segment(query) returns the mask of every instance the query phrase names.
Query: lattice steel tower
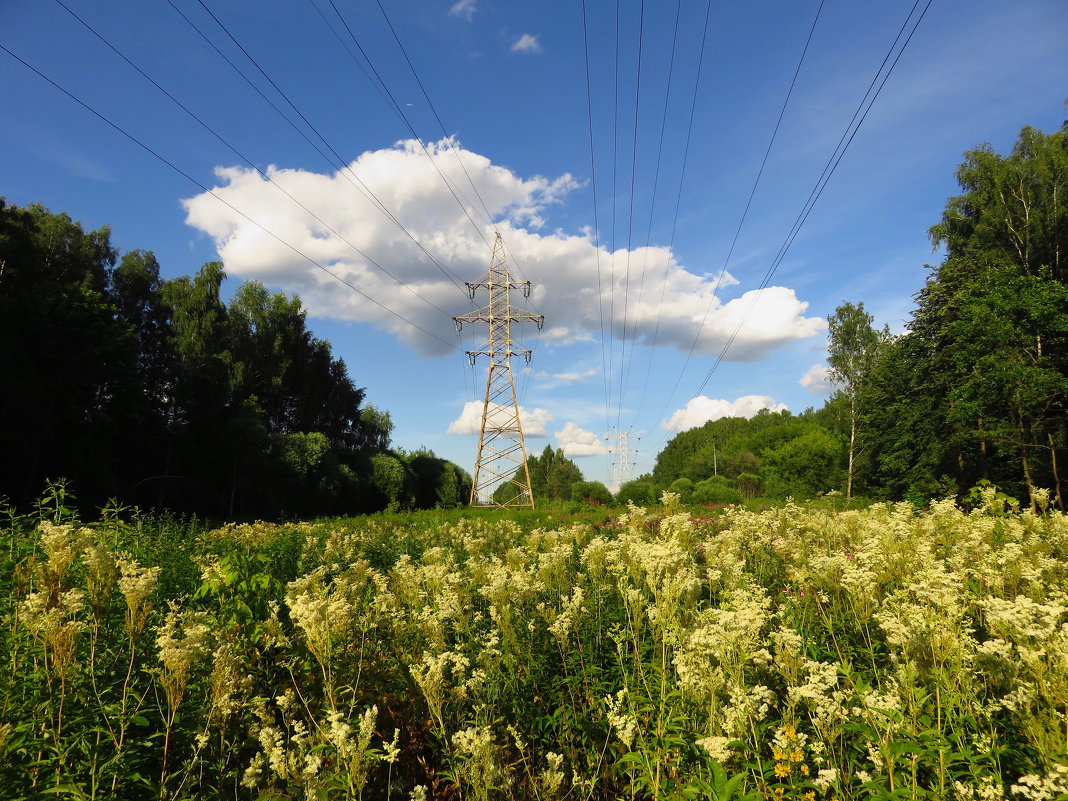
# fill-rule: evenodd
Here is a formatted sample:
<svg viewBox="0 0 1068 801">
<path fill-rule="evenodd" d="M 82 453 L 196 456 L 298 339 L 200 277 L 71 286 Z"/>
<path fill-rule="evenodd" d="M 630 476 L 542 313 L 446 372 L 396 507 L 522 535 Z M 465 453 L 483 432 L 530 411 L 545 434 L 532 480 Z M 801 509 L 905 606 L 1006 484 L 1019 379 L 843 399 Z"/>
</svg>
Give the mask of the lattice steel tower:
<svg viewBox="0 0 1068 801">
<path fill-rule="evenodd" d="M 630 460 L 630 455 L 632 451 L 636 453 L 638 449 L 630 447 L 630 440 L 640 440 L 641 436 L 636 436 L 629 430 L 616 429 L 616 444 L 614 448 L 609 448 L 609 452 L 615 455 L 616 459 L 614 467 L 613 479 L 617 489 L 632 478 L 631 467 L 637 463 Z"/>
<path fill-rule="evenodd" d="M 511 366 L 512 355 L 522 355 L 529 364 L 531 356 L 531 350 L 513 347 L 511 328 L 512 322 L 536 322 L 540 331 L 545 316 L 531 314 L 510 305 L 510 290 L 519 289 L 529 298 L 530 281 L 516 282 L 511 280 L 501 235 L 497 232 L 486 280 L 466 283 L 470 296 L 474 300 L 476 290 L 488 290 L 488 305 L 476 311 L 453 318 L 459 333 L 463 323 L 489 323 L 489 336 L 487 349 L 466 351 L 473 365 L 479 355 L 488 355 L 490 362 L 470 501 L 470 505 L 493 505 L 503 507 L 535 507 Z M 494 490 L 503 482 L 509 486 L 500 501 L 493 499 Z"/>
</svg>

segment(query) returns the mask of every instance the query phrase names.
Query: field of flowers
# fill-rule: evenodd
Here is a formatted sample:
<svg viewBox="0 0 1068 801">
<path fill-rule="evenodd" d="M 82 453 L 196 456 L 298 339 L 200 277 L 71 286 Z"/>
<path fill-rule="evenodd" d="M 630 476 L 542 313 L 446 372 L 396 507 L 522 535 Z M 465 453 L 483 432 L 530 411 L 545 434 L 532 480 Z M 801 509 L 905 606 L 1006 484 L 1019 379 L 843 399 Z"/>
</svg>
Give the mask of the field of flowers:
<svg viewBox="0 0 1068 801">
<path fill-rule="evenodd" d="M 8 515 L 0 576 L 0 798 L 199 799 L 731 799 L 1068 799 L 1068 517 L 1042 508 L 1017 511 L 991 489 L 971 512 L 945 500 L 919 512 L 906 503 L 849 511 L 791 505 L 760 511 L 733 508 L 696 519 L 668 493 L 656 509 L 631 508 L 612 521 L 533 526 L 512 519 L 402 515 L 285 525 L 233 525 L 207 532 L 194 524 L 106 514 L 102 523 L 81 526 L 58 504 L 31 519 Z"/>
</svg>

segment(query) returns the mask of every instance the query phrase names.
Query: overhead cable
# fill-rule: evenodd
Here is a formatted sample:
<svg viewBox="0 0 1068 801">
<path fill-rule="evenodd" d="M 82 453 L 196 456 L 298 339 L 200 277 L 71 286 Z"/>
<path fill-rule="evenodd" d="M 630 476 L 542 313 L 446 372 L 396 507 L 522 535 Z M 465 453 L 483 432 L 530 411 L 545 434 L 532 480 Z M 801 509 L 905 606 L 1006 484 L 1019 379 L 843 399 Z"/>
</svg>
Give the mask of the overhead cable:
<svg viewBox="0 0 1068 801">
<path fill-rule="evenodd" d="M 661 412 L 662 415 L 678 387 L 695 351 L 713 306 L 717 300 L 717 296 L 736 244 L 747 217 L 762 177 L 798 79 L 826 0 L 821 0 L 818 7 L 781 108 L 749 195 L 736 229 L 722 267 L 717 276 L 709 301 L 690 346 L 687 355 Z"/>
<path fill-rule="evenodd" d="M 592 92 L 591 86 L 588 25 L 586 0 L 582 0 L 582 10 L 586 87 L 590 156 L 594 232 L 593 243 L 594 247 L 597 284 L 597 297 L 601 337 L 600 342 L 601 348 L 602 374 L 604 389 L 605 430 L 610 429 L 610 400 L 608 359 L 606 355 L 604 309 L 600 256 L 601 250 L 597 193 L 596 162 L 594 140 Z"/>
<path fill-rule="evenodd" d="M 650 354 L 647 367 L 642 396 L 638 406 L 638 413 L 643 408 L 646 389 L 649 383 L 654 354 L 658 338 L 667 283 L 667 278 L 670 267 L 687 167 L 698 95 L 708 34 L 709 21 L 711 16 L 712 0 L 707 0 L 705 16 L 692 96 L 677 193 L 663 275 L 661 283 L 661 290 L 652 340 L 650 346 Z"/>
<path fill-rule="evenodd" d="M 0 48 L 17 61 L 119 133 L 182 176 L 206 193 L 211 195 L 232 211 L 299 256 L 380 308 L 398 319 L 450 348 L 457 349 L 455 345 L 428 331 L 409 319 L 385 305 L 277 235 L 267 227 L 247 215 L 224 198 L 220 196 L 129 132 L 65 88 L 1 43 Z"/>
<path fill-rule="evenodd" d="M 225 34 L 244 55 L 332 154 L 336 158 L 341 171 L 351 175 L 370 196 L 383 213 L 400 228 L 403 233 L 426 255 L 460 292 L 467 292 L 461 287 L 457 277 L 443 265 L 422 245 L 348 165 L 346 161 L 313 124 L 240 42 L 229 29 L 211 10 L 203 0 L 197 0 L 198 4 L 207 12 Z"/>
<path fill-rule="evenodd" d="M 635 332 L 635 340 L 630 349 L 630 360 L 625 359 L 627 347 L 627 323 L 629 311 L 630 278 L 633 241 L 633 225 L 638 144 L 638 127 L 640 104 L 643 48 L 644 44 L 645 0 L 641 0 L 639 8 L 639 27 L 635 84 L 631 166 L 628 219 L 626 270 L 624 293 L 623 324 L 620 346 L 620 368 L 619 411 L 621 411 L 625 395 L 625 386 L 637 341 Z M 619 426 L 619 416 L 617 412 L 617 429 Z"/>
<path fill-rule="evenodd" d="M 916 0 L 860 102 L 830 158 L 764 276 L 746 311 L 734 329 L 694 395 L 701 393 L 722 361 L 758 301 L 761 292 L 765 289 L 790 248 L 863 123 L 934 0 L 927 0 L 922 11 L 916 18 L 904 42 L 897 48 L 898 43 L 907 28 L 921 0 Z M 673 426 L 659 442 L 665 441 Z M 884 69 L 892 56 L 893 60 L 888 68 Z"/>
<path fill-rule="evenodd" d="M 55 0 L 59 5 L 131 67 L 202 127 L 239 158 L 247 164 L 265 180 L 274 186 L 325 228 L 336 236 L 361 257 L 425 303 L 448 317 L 452 316 L 385 268 L 325 221 L 265 172 L 195 113 L 149 75 L 61 0 Z"/>
<path fill-rule="evenodd" d="M 416 132 L 383 78 L 356 36 L 348 22 L 337 7 L 333 0 L 328 0 L 338 18 L 388 96 L 393 107 L 418 144 L 429 158 L 445 184 L 476 232 L 488 247 L 490 244 L 483 231 L 471 216 L 470 211 L 457 193 L 458 191 L 443 173 Z"/>
</svg>

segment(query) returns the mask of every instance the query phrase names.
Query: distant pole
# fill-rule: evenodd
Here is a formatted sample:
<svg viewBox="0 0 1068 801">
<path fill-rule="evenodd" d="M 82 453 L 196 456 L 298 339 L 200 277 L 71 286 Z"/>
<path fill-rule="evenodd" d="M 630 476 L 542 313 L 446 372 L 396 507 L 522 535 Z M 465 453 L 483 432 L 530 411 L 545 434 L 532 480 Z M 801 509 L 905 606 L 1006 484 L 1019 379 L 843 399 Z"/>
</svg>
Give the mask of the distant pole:
<svg viewBox="0 0 1068 801">
<path fill-rule="evenodd" d="M 712 443 L 714 462 L 714 475 L 718 477 L 718 464 L 716 448 L 716 438 L 712 438 Z"/>
<path fill-rule="evenodd" d="M 510 289 L 519 289 L 528 297 L 531 283 L 511 281 L 501 235 L 497 232 L 490 266 L 485 280 L 465 283 L 473 300 L 476 290 L 488 290 L 488 305 L 476 311 L 453 318 L 459 333 L 463 323 L 489 323 L 488 348 L 466 352 L 473 365 L 479 355 L 488 356 L 490 361 L 470 501 L 471 506 L 520 507 L 535 508 L 510 359 L 514 355 L 522 355 L 529 364 L 532 351 L 513 347 L 510 330 L 512 322 L 536 322 L 540 331 L 545 316 L 529 314 L 510 305 Z M 502 482 L 510 485 L 508 496 L 501 503 L 493 499 L 494 492 Z"/>
</svg>

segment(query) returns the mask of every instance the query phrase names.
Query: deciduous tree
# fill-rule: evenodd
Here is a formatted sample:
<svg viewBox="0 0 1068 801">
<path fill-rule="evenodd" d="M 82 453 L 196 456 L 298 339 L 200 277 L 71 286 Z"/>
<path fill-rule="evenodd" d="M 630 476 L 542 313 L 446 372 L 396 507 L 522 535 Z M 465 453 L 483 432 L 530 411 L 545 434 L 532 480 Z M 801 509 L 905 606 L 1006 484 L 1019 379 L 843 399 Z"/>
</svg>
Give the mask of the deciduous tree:
<svg viewBox="0 0 1068 801">
<path fill-rule="evenodd" d="M 865 311 L 863 302 L 855 305 L 850 302 L 843 302 L 828 320 L 829 335 L 828 356 L 831 380 L 842 387 L 841 391 L 847 400 L 849 434 L 846 479 L 846 498 L 852 498 L 859 431 L 864 410 L 864 390 L 881 346 L 890 338 L 889 330 L 885 327 L 880 331 L 873 327 L 873 317 Z"/>
</svg>

